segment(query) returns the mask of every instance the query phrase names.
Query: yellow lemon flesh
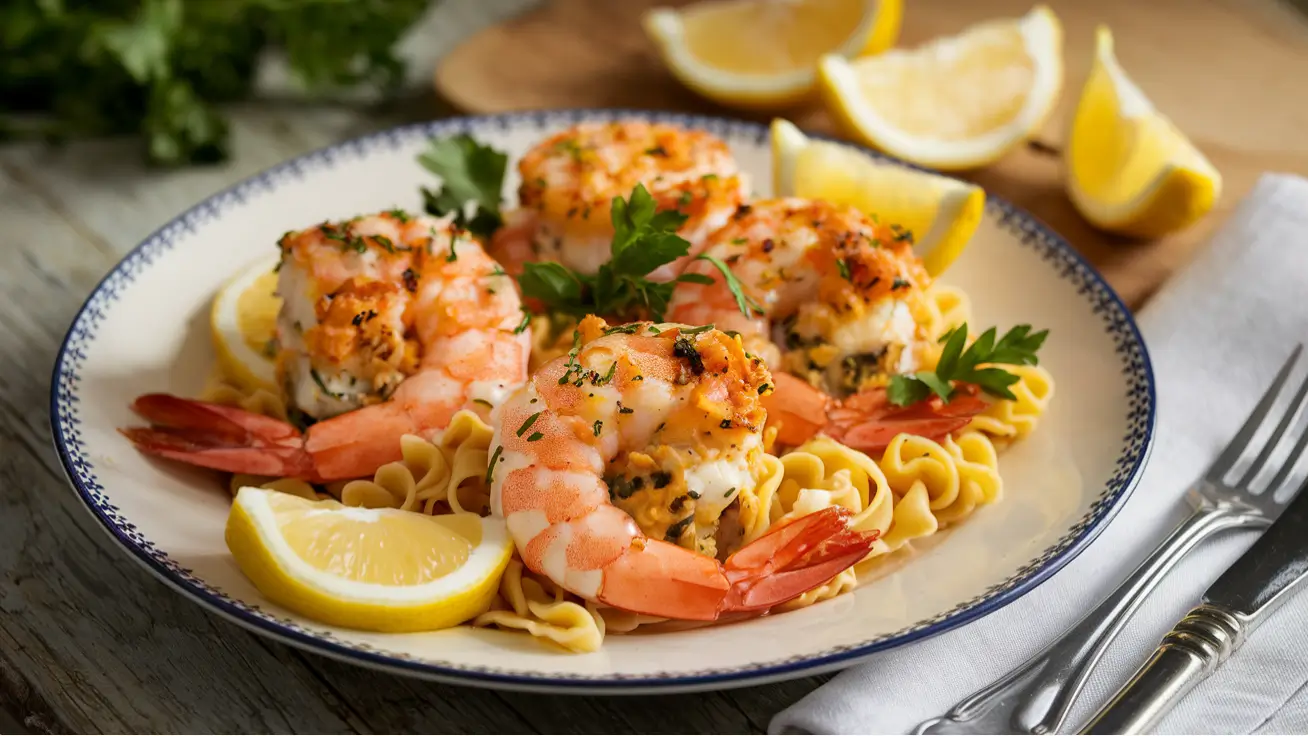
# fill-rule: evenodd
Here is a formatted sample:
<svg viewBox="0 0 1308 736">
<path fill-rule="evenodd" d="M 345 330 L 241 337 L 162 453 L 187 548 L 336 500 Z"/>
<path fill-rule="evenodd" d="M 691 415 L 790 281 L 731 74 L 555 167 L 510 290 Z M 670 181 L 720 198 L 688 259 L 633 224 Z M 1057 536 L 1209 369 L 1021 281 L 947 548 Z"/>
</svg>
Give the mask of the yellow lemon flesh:
<svg viewBox="0 0 1308 736">
<path fill-rule="evenodd" d="M 777 109 L 807 99 L 815 87 L 817 62 L 825 53 L 845 57 L 880 52 L 893 46 L 898 36 L 902 11 L 902 0 L 710 0 L 679 9 L 655 8 L 644 14 L 643 25 L 668 69 L 684 84 L 707 98 L 725 105 L 748 108 Z"/>
<path fill-rule="evenodd" d="M 348 508 L 333 500 L 315 501 L 268 489 L 245 487 L 236 494 L 226 526 L 226 543 L 244 574 L 273 602 L 313 620 L 348 628 L 386 632 L 434 630 L 457 625 L 487 611 L 514 547 L 502 520 L 469 514 L 432 516 L 393 509 Z"/>
<path fill-rule="evenodd" d="M 277 275 L 274 271 L 277 262 L 275 257 L 250 266 L 227 283 L 214 298 L 210 314 L 211 336 L 220 370 L 224 378 L 248 390 L 260 388 L 276 390 L 274 362 L 276 320 L 282 301 L 276 294 Z"/>
<path fill-rule="evenodd" d="M 887 224 L 898 224 L 912 233 L 915 239 L 915 250 L 932 276 L 939 276 L 961 254 L 978 227 L 984 212 L 985 194 L 979 186 L 944 176 L 922 172 L 876 158 L 851 147 L 809 138 L 790 122 L 777 118 L 771 126 L 774 190 L 780 196 L 795 196 L 851 205 Z"/>
<path fill-rule="evenodd" d="M 1063 77 L 1061 25 L 1053 12 L 1041 4 L 1021 18 L 996 20 L 976 25 L 955 36 L 941 38 L 914 50 L 894 50 L 878 56 L 851 61 L 838 55 L 824 55 L 819 64 L 819 86 L 826 107 L 844 134 L 869 146 L 923 166 L 945 170 L 963 170 L 990 164 L 1037 132 L 1057 103 Z"/>
<path fill-rule="evenodd" d="M 1213 207 L 1221 191 L 1221 174 L 1167 118 L 1160 114 L 1124 72 L 1114 56 L 1111 32 L 1103 26 L 1097 32 L 1095 62 L 1082 92 L 1065 152 L 1070 199 L 1089 222 L 1104 230 L 1141 237 L 1157 237 L 1192 224 Z"/>
</svg>

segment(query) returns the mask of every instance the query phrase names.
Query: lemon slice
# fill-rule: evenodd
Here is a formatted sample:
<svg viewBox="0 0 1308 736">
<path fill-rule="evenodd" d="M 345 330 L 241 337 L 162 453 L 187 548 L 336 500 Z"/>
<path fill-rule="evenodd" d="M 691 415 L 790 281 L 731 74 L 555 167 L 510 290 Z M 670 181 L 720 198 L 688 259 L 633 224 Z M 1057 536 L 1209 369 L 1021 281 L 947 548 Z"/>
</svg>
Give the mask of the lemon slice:
<svg viewBox="0 0 1308 736">
<path fill-rule="evenodd" d="M 1212 208 L 1220 195 L 1222 179 L 1219 172 L 1168 119 L 1161 114 L 1123 72 L 1114 55 L 1112 34 L 1107 27 L 1097 28 L 1095 60 L 1078 104 L 1065 153 L 1070 198 L 1082 215 L 1097 227 L 1122 234 L 1144 237 L 1156 237 L 1192 224 Z"/>
<path fill-rule="evenodd" d="M 431 630 L 454 626 L 487 611 L 514 547 L 502 520 L 469 514 L 429 516 L 408 511 L 346 507 L 333 500 L 314 501 L 269 489 L 242 487 L 236 495 L 227 521 L 226 542 L 241 569 L 264 595 L 281 606 L 318 621 L 348 628 L 387 632 Z"/>
<path fill-rule="evenodd" d="M 933 277 L 943 273 L 962 252 L 979 226 L 985 207 L 985 193 L 981 187 L 945 176 L 922 172 L 881 160 L 851 147 L 809 138 L 790 122 L 777 118 L 771 125 L 774 189 L 779 196 L 795 196 L 850 205 L 877 217 L 881 222 L 898 224 L 915 236 L 915 251 Z"/>
<path fill-rule="evenodd" d="M 275 270 L 277 259 L 273 257 L 250 266 L 228 282 L 215 297 L 211 307 L 210 318 L 211 336 L 221 373 L 227 379 L 248 390 L 260 388 L 275 390 L 274 347 L 276 320 L 282 301 L 275 293 L 278 278 Z"/>
<path fill-rule="evenodd" d="M 710 99 L 729 106 L 752 108 L 780 108 L 808 98 L 816 83 L 816 64 L 823 54 L 832 53 L 846 58 L 862 53 L 877 53 L 895 45 L 902 15 L 902 0 L 712 0 L 680 9 L 654 8 L 645 14 L 642 22 L 666 66 L 683 84 Z"/>
<path fill-rule="evenodd" d="M 850 61 L 838 55 L 824 55 L 819 64 L 819 87 L 828 110 L 844 134 L 865 144 L 923 166 L 946 170 L 975 168 L 992 162 L 1036 132 L 1051 113 L 1061 89 L 1063 74 L 1061 25 L 1052 11 L 1040 4 L 1022 18 L 995 20 L 973 26 L 958 35 L 939 39 L 913 50 L 893 50 L 882 55 Z"/>
</svg>

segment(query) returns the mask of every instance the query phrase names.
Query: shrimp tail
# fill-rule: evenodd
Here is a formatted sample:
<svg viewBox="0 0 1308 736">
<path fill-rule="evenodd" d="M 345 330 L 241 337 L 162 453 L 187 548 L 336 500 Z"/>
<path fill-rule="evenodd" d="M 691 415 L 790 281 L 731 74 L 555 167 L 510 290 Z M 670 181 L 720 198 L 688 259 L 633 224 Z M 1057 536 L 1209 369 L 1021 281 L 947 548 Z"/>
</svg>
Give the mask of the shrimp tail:
<svg viewBox="0 0 1308 736">
<path fill-rule="evenodd" d="M 768 413 L 768 421 L 778 427 L 776 442 L 786 446 L 799 446 L 820 432 L 849 447 L 867 453 L 881 453 L 898 434 L 909 434 L 938 439 L 967 426 L 975 415 L 985 410 L 989 404 L 979 396 L 979 388 L 973 384 L 959 383 L 948 404 L 935 396 L 906 407 L 899 407 L 890 403 L 885 387 L 868 389 L 837 402 L 803 380 L 785 373 L 773 373 L 775 391 L 762 398 Z"/>
<path fill-rule="evenodd" d="M 848 528 L 852 513 L 843 507 L 833 506 L 807 515 L 775 528 L 731 555 L 723 565 L 731 587 L 722 611 L 762 611 L 790 600 L 826 582 L 866 556 L 879 535 L 877 531 L 861 531 Z"/>
<path fill-rule="evenodd" d="M 270 476 L 297 477 L 317 481 L 317 473 L 311 456 L 305 451 L 303 435 L 294 426 L 282 421 L 236 408 L 182 398 L 167 394 L 148 394 L 137 398 L 131 408 L 151 423 L 152 427 L 132 427 L 118 430 L 141 451 L 193 465 L 224 471 Z"/>
<path fill-rule="evenodd" d="M 936 396 L 903 408 L 892 406 L 884 389 L 874 389 L 851 396 L 829 413 L 825 432 L 837 441 L 864 452 L 879 452 L 884 450 L 898 434 L 908 434 L 938 439 L 967 426 L 974 416 L 987 408 L 987 402 L 978 396 L 979 388 L 971 384 L 958 384 L 955 395 L 946 403 Z"/>
</svg>

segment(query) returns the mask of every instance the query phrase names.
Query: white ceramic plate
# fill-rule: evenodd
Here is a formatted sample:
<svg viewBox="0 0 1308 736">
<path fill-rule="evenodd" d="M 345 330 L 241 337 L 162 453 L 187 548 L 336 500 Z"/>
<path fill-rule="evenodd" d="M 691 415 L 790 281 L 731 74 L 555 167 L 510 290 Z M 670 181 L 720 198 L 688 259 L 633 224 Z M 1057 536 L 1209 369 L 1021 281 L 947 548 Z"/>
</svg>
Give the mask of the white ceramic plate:
<svg viewBox="0 0 1308 736">
<path fill-rule="evenodd" d="M 740 623 L 675 633 L 608 637 L 599 653 L 561 654 L 521 634 L 466 628 L 410 635 L 380 635 L 330 628 L 269 604 L 241 574 L 222 541 L 229 498 L 213 473 L 144 458 L 114 428 L 139 422 L 127 407 L 134 396 L 160 390 L 189 396 L 199 391 L 213 359 L 206 326 L 210 299 L 228 276 L 270 253 L 284 230 L 398 206 L 420 211 L 419 185 L 434 183 L 414 159 L 429 137 L 465 131 L 517 157 L 544 135 L 582 119 L 640 115 L 706 129 L 727 140 L 761 196 L 769 194 L 770 157 L 766 127 L 731 120 L 629 111 L 555 111 L 448 120 L 386 131 L 298 157 L 212 196 L 165 225 L 129 254 L 94 290 L 68 332 L 54 369 L 52 403 L 54 440 L 72 485 L 98 521 L 132 557 L 191 599 L 259 633 L 349 661 L 442 680 L 505 688 L 597 692 L 711 689 L 788 678 L 846 666 L 874 653 L 953 628 L 999 608 L 1034 588 L 1090 543 L 1125 500 L 1148 454 L 1154 421 L 1153 379 L 1145 347 L 1127 309 L 1097 273 L 1059 237 L 1031 216 L 992 196 L 975 240 L 943 279 L 969 291 L 978 325 L 1029 323 L 1052 330 L 1041 357 L 1059 385 L 1052 408 L 1036 433 L 1001 456 L 1005 496 L 855 592 L 805 609 Z M 510 198 L 518 183 L 513 172 L 505 188 Z"/>
</svg>

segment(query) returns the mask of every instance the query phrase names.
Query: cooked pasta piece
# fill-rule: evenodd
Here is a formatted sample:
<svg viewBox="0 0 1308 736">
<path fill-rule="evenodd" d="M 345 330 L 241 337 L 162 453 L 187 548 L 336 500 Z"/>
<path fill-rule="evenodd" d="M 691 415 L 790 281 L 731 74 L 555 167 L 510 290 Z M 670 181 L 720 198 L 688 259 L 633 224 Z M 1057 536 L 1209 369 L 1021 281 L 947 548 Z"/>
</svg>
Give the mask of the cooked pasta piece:
<svg viewBox="0 0 1308 736">
<path fill-rule="evenodd" d="M 925 334 L 933 338 L 931 354 L 923 356 L 924 365 L 933 366 L 938 360 L 942 347 L 938 342 L 940 337 L 965 323 L 970 323 L 972 315 L 970 299 L 961 289 L 936 282 L 926 289 L 916 298 L 910 301 L 910 308 L 915 322 L 921 326 Z"/>
<path fill-rule="evenodd" d="M 1052 376 L 1043 366 L 1006 366 L 1005 370 L 1018 376 L 1020 380 L 1009 387 L 1016 400 L 1001 399 L 994 402 L 985 411 L 973 418 L 969 428 L 1009 441 L 1022 439 L 1034 431 L 1042 415 L 1046 412 L 1054 394 L 1055 384 Z"/>
<path fill-rule="evenodd" d="M 967 432 L 957 437 L 948 437 L 942 445 L 922 437 L 901 435 L 893 440 L 880 461 L 880 466 L 892 486 L 901 493 L 916 484 L 924 485 L 932 514 L 942 527 L 958 522 L 970 515 L 977 507 L 996 501 L 1002 493 L 1002 483 L 999 477 L 997 455 L 991 442 L 983 433 Z"/>
<path fill-rule="evenodd" d="M 979 499 L 979 505 L 988 505 L 1003 499 L 1003 482 L 998 469 L 998 452 L 991 438 L 978 431 L 966 430 L 946 438 L 943 446 L 953 456 L 958 472 L 962 495 Z"/>
<path fill-rule="evenodd" d="M 516 555 L 510 562 L 500 583 L 499 595 L 488 612 L 477 617 L 473 622 L 473 626 L 490 626 L 525 631 L 538 639 L 551 642 L 574 652 L 593 652 L 599 649 L 605 634 L 605 618 L 573 599 L 546 579 L 524 574 L 524 565 Z"/>
<path fill-rule="evenodd" d="M 857 566 L 846 569 L 839 573 L 829 582 L 806 592 L 800 596 L 777 607 L 777 611 L 783 611 L 792 610 L 808 606 L 822 601 L 831 599 L 855 589 L 859 584 Z"/>
<path fill-rule="evenodd" d="M 881 536 L 868 555 L 868 559 L 893 551 L 912 539 L 933 534 L 939 525 L 928 504 L 921 501 L 928 495 L 899 477 L 900 484 L 890 480 L 882 467 L 867 455 L 824 437 L 819 436 L 780 458 L 786 471 L 770 510 L 773 524 L 792 516 L 810 513 L 828 505 L 839 504 L 855 512 L 854 526 L 863 530 L 877 530 Z"/>
<path fill-rule="evenodd" d="M 372 479 L 348 481 L 339 489 L 339 497 L 342 503 L 348 506 L 371 508 L 396 508 L 409 511 L 425 511 L 427 503 L 445 499 L 451 474 L 449 460 L 439 447 L 415 435 L 404 435 L 401 440 L 402 460 L 386 464 L 376 470 Z"/>
<path fill-rule="evenodd" d="M 453 511 L 466 511 L 485 515 L 489 513 L 489 489 L 485 482 L 486 469 L 489 461 L 489 449 L 493 430 L 478 414 L 466 410 L 457 413 L 442 434 L 435 440 L 444 455 L 450 468 L 450 475 L 444 499 Z M 423 509 L 428 513 L 433 513 L 431 502 Z"/>
<path fill-rule="evenodd" d="M 930 505 L 930 497 L 925 483 L 919 482 L 914 483 L 901 493 L 897 494 L 894 507 L 894 523 L 882 539 L 889 550 L 897 550 L 913 540 L 933 535 L 940 527 L 939 519 L 932 511 Z M 856 572 L 867 568 L 866 567 L 856 569 Z"/>
<path fill-rule="evenodd" d="M 237 407 L 241 409 L 286 421 L 289 416 L 285 399 L 277 393 L 261 388 L 250 390 L 241 387 L 216 371 L 200 394 L 200 400 L 223 405 Z"/>
</svg>

